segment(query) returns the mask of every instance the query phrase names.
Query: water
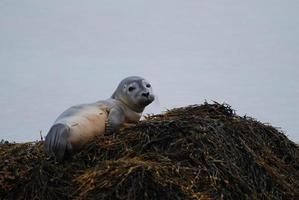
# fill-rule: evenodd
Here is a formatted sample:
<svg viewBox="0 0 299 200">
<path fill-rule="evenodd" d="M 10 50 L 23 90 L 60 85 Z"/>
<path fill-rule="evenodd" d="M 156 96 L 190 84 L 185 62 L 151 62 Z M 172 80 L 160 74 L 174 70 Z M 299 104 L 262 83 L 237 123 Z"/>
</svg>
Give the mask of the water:
<svg viewBox="0 0 299 200">
<path fill-rule="evenodd" d="M 2 107 L 0 114 L 0 139 L 21 142 L 40 139 L 40 131 L 45 136 L 56 117 L 64 110 L 72 105 L 105 99 L 110 96 L 120 80 L 127 76 L 138 75 L 147 78 L 152 84 L 155 92 L 159 99 L 159 103 L 154 103 L 146 109 L 144 113 L 159 113 L 169 108 L 203 103 L 206 99 L 229 103 L 241 115 L 248 115 L 281 128 L 293 141 L 299 141 L 299 131 L 298 124 L 299 108 L 297 104 L 299 97 L 299 55 L 299 22 L 297 1 L 261 1 L 240 2 L 231 0 L 227 1 L 125 1 L 92 1 L 85 3 L 78 1 L 66 2 L 56 1 L 42 2 L 29 0 L 24 2 L 14 1 L 1 1 L 0 6 L 0 95 L 0 103 Z"/>
</svg>

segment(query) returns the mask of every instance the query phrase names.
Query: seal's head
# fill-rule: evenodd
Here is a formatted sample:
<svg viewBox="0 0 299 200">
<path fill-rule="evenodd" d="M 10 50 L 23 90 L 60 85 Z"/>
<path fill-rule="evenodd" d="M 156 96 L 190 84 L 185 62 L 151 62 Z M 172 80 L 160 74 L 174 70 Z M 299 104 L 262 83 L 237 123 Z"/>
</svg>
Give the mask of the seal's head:
<svg viewBox="0 0 299 200">
<path fill-rule="evenodd" d="M 121 81 L 117 88 L 115 92 L 113 93 L 112 98 L 115 99 L 119 100 L 128 106 L 128 107 L 137 112 L 142 112 L 146 106 L 153 102 L 155 97 L 153 93 L 151 84 L 148 81 L 141 77 L 135 76 L 130 76 L 132 77 L 128 77 Z"/>
</svg>

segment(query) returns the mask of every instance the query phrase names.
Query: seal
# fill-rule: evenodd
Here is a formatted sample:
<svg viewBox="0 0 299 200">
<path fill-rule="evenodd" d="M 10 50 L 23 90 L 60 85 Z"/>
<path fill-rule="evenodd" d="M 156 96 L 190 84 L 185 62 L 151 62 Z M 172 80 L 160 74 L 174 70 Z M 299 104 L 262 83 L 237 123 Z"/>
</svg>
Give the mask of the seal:
<svg viewBox="0 0 299 200">
<path fill-rule="evenodd" d="M 137 123 L 140 119 L 143 111 L 146 106 L 153 102 L 155 98 L 152 89 L 151 84 L 144 78 L 136 76 L 131 76 L 122 80 L 110 98 L 106 100 L 98 101 L 94 103 L 84 104 L 78 105 L 71 107 L 65 111 L 58 117 L 49 131 L 45 139 L 44 146 L 45 154 L 56 157 L 56 159 L 60 161 L 73 154 L 81 150 L 85 145 L 91 141 L 97 136 L 107 134 L 115 134 L 123 124 L 132 124 Z"/>
</svg>

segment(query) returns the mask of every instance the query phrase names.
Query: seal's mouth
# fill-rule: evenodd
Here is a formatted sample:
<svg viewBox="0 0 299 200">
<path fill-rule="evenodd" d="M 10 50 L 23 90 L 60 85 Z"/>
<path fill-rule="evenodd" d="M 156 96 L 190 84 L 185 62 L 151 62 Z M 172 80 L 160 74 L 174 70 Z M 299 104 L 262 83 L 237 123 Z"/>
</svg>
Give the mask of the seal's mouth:
<svg viewBox="0 0 299 200">
<path fill-rule="evenodd" d="M 140 105 L 144 107 L 148 105 L 153 102 L 155 98 L 154 95 L 150 94 L 145 94 L 147 95 L 141 94 L 141 97 L 138 103 Z"/>
</svg>

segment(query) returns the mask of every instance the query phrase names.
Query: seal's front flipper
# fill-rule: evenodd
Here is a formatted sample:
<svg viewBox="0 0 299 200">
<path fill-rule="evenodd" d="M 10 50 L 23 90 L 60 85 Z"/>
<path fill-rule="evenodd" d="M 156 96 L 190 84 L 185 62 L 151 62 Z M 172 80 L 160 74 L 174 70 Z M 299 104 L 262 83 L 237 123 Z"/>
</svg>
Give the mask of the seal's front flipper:
<svg viewBox="0 0 299 200">
<path fill-rule="evenodd" d="M 120 126 L 122 125 L 125 120 L 124 114 L 122 110 L 118 108 L 112 108 L 109 113 L 108 120 L 106 127 L 105 134 L 108 135 L 113 135 L 114 139 L 116 135 L 116 134 L 119 130 Z"/>
<path fill-rule="evenodd" d="M 67 125 L 63 124 L 54 124 L 56 125 L 52 126 L 50 130 L 45 139 L 44 148 L 45 151 L 47 155 L 54 156 L 59 161 L 63 160 L 65 155 L 68 152 L 66 151 L 71 149 L 71 145 L 69 144 L 67 139 L 68 139 L 70 133 L 70 129 Z"/>
</svg>

